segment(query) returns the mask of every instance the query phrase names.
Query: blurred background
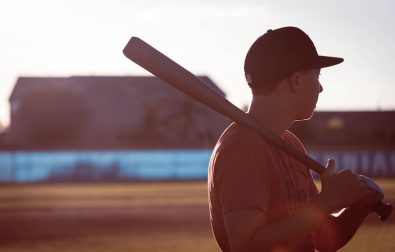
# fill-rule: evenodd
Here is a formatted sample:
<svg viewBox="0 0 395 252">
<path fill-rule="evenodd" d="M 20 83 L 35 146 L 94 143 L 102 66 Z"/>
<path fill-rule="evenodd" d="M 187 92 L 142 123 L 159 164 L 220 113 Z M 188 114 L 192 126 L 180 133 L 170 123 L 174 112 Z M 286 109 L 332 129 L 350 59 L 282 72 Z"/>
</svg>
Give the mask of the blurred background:
<svg viewBox="0 0 395 252">
<path fill-rule="evenodd" d="M 208 160 L 217 139 L 230 121 L 188 98 L 124 57 L 121 51 L 131 36 L 140 37 L 201 78 L 209 85 L 240 108 L 247 110 L 251 96 L 244 78 L 243 65 L 246 52 L 255 39 L 267 30 L 287 26 L 299 26 L 313 39 L 319 54 L 343 57 L 346 62 L 321 72 L 320 80 L 324 88 L 313 119 L 293 124 L 292 130 L 304 142 L 310 156 L 325 165 L 327 158 L 335 158 L 339 169 L 349 168 L 377 179 L 386 192 L 386 201 L 395 202 L 395 196 L 395 92 L 393 64 L 395 38 L 394 21 L 395 3 L 389 0 L 369 1 L 252 1 L 205 1 L 69 0 L 3 1 L 0 13 L 0 202 L 0 251 L 218 251 L 209 226 L 206 185 Z M 395 247 L 395 218 L 382 225 L 372 214 L 354 239 L 343 251 L 392 251 Z"/>
</svg>

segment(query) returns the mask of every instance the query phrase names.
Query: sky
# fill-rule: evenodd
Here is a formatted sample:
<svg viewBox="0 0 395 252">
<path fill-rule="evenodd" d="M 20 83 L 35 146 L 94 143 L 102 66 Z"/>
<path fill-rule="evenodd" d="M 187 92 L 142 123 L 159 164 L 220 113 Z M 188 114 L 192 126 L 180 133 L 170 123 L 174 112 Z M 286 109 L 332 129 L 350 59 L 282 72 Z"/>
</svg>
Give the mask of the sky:
<svg viewBox="0 0 395 252">
<path fill-rule="evenodd" d="M 121 51 L 131 36 L 138 36 L 195 74 L 207 75 L 224 91 L 231 102 L 240 107 L 249 103 L 251 96 L 244 77 L 243 65 L 246 52 L 255 39 L 270 29 L 286 26 L 297 26 L 306 32 L 314 42 L 319 54 L 342 57 L 346 60 L 340 65 L 322 70 L 320 78 L 324 90 L 317 105 L 317 110 L 395 110 L 395 73 L 394 68 L 395 46 L 395 1 L 389 0 L 333 0 L 329 1 L 317 0 L 275 0 L 269 1 L 259 0 L 140 0 L 0 0 L 0 123 L 6 127 L 9 123 L 9 96 L 19 76 L 63 77 L 77 75 L 151 75 L 124 57 Z"/>
</svg>

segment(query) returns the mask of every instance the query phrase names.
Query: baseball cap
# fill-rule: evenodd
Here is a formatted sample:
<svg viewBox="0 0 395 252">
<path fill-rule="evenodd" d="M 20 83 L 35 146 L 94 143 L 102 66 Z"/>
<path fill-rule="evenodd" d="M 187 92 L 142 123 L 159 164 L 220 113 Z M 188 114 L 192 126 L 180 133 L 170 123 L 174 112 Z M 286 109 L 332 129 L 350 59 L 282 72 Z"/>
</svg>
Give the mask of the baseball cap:
<svg viewBox="0 0 395 252">
<path fill-rule="evenodd" d="M 343 62 L 343 58 L 318 55 L 317 51 L 312 41 L 307 34 L 297 27 L 285 27 L 277 29 L 271 29 L 257 39 L 250 48 L 246 56 L 244 68 L 245 74 L 248 84 L 252 88 L 256 88 L 265 86 L 269 87 L 282 80 L 290 76 L 295 72 L 300 71 L 318 68 L 322 68 L 332 66 Z"/>
</svg>

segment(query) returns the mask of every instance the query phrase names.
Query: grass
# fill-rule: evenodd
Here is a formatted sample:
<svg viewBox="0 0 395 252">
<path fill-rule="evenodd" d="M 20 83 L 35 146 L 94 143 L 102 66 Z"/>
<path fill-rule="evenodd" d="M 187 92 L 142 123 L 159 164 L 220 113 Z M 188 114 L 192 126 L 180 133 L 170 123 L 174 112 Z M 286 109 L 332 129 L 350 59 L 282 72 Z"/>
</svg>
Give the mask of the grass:
<svg viewBox="0 0 395 252">
<path fill-rule="evenodd" d="M 82 183 L 72 184 L 39 184 L 17 185 L 0 186 L 0 209 L 24 210 L 45 209 L 79 209 L 102 208 L 118 208 L 160 206 L 169 206 L 188 205 L 190 206 L 207 204 L 207 194 L 205 191 L 205 186 L 203 182 L 177 182 L 139 183 L 107 183 L 86 184 Z"/>
<path fill-rule="evenodd" d="M 184 251 L 218 251 L 212 237 L 205 235 L 193 235 L 182 232 L 171 232 L 167 233 L 163 232 L 153 232 L 148 235 L 146 234 L 136 234 L 132 235 L 126 234 L 107 235 L 95 236 L 88 236 L 81 238 L 55 240 L 47 242 L 26 242 L 2 247 L 0 251 L 9 252 L 17 252 L 34 251 L 47 252 L 60 251 L 64 252 L 68 251 L 79 252 L 90 252 L 94 251 L 99 252 L 107 252 L 111 251 L 124 252 L 136 251 L 143 252 L 161 251 L 165 252 Z"/>
<path fill-rule="evenodd" d="M 207 187 L 205 182 L 151 182 L 147 183 L 133 182 L 134 183 L 50 184 L 0 185 L 0 251 L 13 252 L 38 251 L 42 252 L 57 251 L 73 252 L 106 251 L 219 251 L 210 230 L 207 201 Z M 395 251 L 395 219 L 394 215 L 387 223 L 382 223 L 372 214 L 365 222 L 351 242 L 340 251 Z M 386 192 L 386 201 L 395 202 L 395 180 L 382 179 L 377 181 Z"/>
<path fill-rule="evenodd" d="M 359 229 L 357 233 L 354 237 L 341 251 L 346 252 L 358 251 L 359 252 L 368 252 L 375 251 L 386 252 L 390 252 L 395 251 L 395 224 L 393 219 L 392 223 L 374 224 L 365 224 Z"/>
</svg>

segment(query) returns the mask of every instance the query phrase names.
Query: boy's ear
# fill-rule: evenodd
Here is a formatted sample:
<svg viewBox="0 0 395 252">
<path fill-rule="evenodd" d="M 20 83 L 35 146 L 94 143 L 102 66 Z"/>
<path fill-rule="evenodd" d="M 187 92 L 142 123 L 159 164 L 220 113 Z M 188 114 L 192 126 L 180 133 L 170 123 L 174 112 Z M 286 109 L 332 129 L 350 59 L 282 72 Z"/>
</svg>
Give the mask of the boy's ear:
<svg viewBox="0 0 395 252">
<path fill-rule="evenodd" d="M 300 89 L 301 85 L 300 81 L 301 77 L 300 79 L 301 75 L 300 72 L 294 72 L 288 79 L 289 84 L 292 91 L 298 91 Z"/>
</svg>

